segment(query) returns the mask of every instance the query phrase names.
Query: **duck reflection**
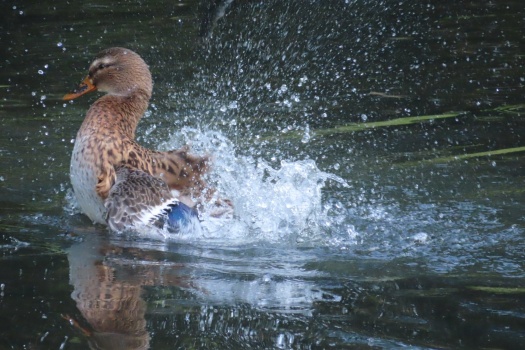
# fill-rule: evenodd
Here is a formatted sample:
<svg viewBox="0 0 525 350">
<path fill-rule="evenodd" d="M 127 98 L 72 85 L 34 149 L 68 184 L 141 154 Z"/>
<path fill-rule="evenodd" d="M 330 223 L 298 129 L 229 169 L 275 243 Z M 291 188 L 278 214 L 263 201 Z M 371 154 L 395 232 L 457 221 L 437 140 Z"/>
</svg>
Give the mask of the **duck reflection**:
<svg viewBox="0 0 525 350">
<path fill-rule="evenodd" d="M 84 320 L 78 321 L 71 317 L 65 316 L 72 324 L 82 331 L 87 338 L 90 348 L 95 349 L 149 349 L 150 337 L 147 329 L 145 316 L 147 304 L 142 296 L 144 286 L 163 285 L 189 286 L 185 280 L 177 275 L 177 266 L 171 263 L 168 269 L 165 264 L 160 264 L 141 249 L 120 246 L 101 235 L 91 234 L 82 242 L 71 247 L 68 252 L 68 256 L 70 267 L 70 282 L 74 288 L 72 296 Z"/>
</svg>

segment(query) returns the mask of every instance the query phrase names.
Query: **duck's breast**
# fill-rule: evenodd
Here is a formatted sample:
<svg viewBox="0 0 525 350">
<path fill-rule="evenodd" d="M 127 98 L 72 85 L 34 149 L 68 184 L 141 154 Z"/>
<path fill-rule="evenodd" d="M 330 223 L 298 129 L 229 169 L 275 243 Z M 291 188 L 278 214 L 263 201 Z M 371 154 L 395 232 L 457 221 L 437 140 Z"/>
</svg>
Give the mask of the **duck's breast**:
<svg viewBox="0 0 525 350">
<path fill-rule="evenodd" d="M 88 137 L 77 136 L 74 147 L 71 160 L 70 173 L 71 181 L 77 202 L 82 212 L 88 216 L 92 220 L 97 223 L 105 224 L 105 210 L 103 201 L 96 192 L 96 186 L 98 182 L 98 177 L 100 170 L 99 160 L 96 156 L 92 140 Z"/>
</svg>

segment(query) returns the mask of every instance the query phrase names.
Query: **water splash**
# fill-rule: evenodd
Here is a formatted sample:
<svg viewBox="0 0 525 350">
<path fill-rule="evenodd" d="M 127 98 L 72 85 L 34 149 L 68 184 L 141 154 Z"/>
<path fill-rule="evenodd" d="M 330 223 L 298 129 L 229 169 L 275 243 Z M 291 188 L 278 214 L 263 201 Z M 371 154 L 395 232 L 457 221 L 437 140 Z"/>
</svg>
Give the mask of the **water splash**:
<svg viewBox="0 0 525 350">
<path fill-rule="evenodd" d="M 183 128 L 180 133 L 172 136 L 170 140 L 160 145 L 160 149 L 173 149 L 185 144 L 191 144 L 193 151 L 199 153 L 211 153 L 214 158 L 213 168 L 208 180 L 217 190 L 217 196 L 231 200 L 235 209 L 235 217 L 230 220 L 215 219 L 208 215 L 205 207 L 203 214 L 203 228 L 201 237 L 191 237 L 196 240 L 200 238 L 239 243 L 245 243 L 254 241 L 311 243 L 320 240 L 322 235 L 322 222 L 325 222 L 326 211 L 322 204 L 322 189 L 328 181 L 334 181 L 342 186 L 349 186 L 344 180 L 334 175 L 321 171 L 312 159 L 294 161 L 282 160 L 278 168 L 273 167 L 263 159 L 257 159 L 249 155 L 238 155 L 233 143 L 221 133 L 213 131 L 202 132 L 192 128 Z"/>
</svg>

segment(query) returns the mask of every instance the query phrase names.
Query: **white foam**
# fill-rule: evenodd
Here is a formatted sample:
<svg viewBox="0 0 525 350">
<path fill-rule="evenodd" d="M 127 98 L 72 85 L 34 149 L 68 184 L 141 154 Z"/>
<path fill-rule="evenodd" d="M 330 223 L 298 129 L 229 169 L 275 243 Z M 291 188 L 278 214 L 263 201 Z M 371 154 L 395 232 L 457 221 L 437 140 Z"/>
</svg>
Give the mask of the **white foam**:
<svg viewBox="0 0 525 350">
<path fill-rule="evenodd" d="M 234 206 L 234 217 L 230 219 L 216 219 L 207 214 L 206 207 L 202 214 L 203 224 L 202 237 L 192 237 L 196 239 L 214 240 L 238 243 L 243 243 L 260 241 L 273 242 L 287 241 L 294 242 L 308 242 L 320 234 L 318 223 L 325 214 L 322 205 L 322 189 L 328 180 L 334 180 L 347 187 L 346 182 L 332 174 L 321 171 L 313 160 L 288 161 L 282 160 L 279 167 L 273 168 L 267 161 L 244 155 L 238 155 L 232 142 L 220 133 L 211 131 L 203 132 L 190 128 L 183 128 L 180 132 L 161 145 L 161 149 L 171 149 L 180 147 L 184 144 L 191 144 L 194 153 L 211 153 L 214 159 L 213 166 L 209 179 L 210 184 L 216 187 L 218 196 L 231 200 Z"/>
</svg>

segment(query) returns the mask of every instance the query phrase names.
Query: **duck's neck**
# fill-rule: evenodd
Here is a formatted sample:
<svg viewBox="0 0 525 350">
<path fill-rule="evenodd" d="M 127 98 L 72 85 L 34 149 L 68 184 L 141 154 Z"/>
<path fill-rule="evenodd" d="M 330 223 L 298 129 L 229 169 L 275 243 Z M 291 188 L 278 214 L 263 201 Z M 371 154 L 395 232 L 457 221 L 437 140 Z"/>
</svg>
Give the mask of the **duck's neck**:
<svg viewBox="0 0 525 350">
<path fill-rule="evenodd" d="M 139 121 L 147 109 L 150 97 L 149 93 L 141 89 L 137 89 L 128 96 L 106 95 L 98 99 L 91 107 L 88 112 L 81 128 L 81 131 L 86 128 L 93 130 L 106 135 L 111 134 L 118 133 L 120 137 L 127 137 L 130 139 L 135 139 L 135 131 Z"/>
</svg>

